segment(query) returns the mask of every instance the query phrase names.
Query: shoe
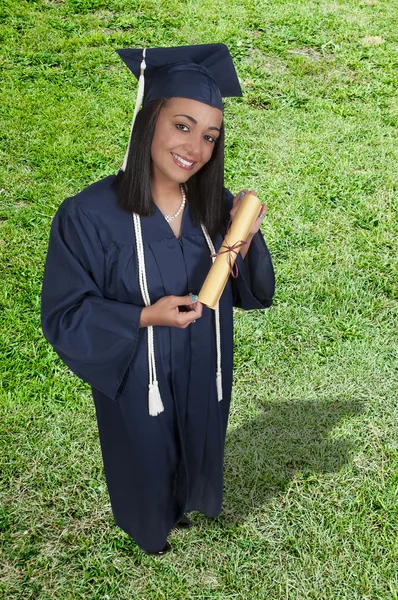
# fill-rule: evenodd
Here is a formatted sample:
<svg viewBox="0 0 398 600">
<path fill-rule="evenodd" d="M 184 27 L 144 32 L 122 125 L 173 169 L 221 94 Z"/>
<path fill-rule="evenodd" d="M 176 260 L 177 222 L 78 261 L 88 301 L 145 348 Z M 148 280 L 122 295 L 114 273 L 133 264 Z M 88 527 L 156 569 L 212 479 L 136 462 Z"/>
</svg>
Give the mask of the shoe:
<svg viewBox="0 0 398 600">
<path fill-rule="evenodd" d="M 155 556 L 162 556 L 168 552 L 171 551 L 172 547 L 171 546 L 167 541 L 166 544 L 162 550 L 156 551 L 147 552 L 147 554 Z"/>
<path fill-rule="evenodd" d="M 192 523 L 188 516 L 184 514 L 178 522 L 177 521 L 176 527 L 182 528 L 186 529 L 191 527 L 192 525 Z"/>
</svg>

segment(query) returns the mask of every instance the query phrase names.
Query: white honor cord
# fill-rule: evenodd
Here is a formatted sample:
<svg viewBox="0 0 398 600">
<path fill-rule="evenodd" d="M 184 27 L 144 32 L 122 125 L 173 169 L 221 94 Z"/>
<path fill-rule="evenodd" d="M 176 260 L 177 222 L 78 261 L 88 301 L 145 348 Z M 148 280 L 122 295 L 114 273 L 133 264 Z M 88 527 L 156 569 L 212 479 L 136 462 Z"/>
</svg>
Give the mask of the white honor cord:
<svg viewBox="0 0 398 600">
<path fill-rule="evenodd" d="M 219 304 L 218 302 L 215 311 L 215 321 L 216 339 L 217 361 L 216 383 L 217 387 L 218 401 L 222 401 L 222 381 L 221 358 L 221 344 L 220 321 L 220 317 Z M 201 225 L 203 233 L 209 248 L 212 257 L 213 264 L 215 260 L 215 250 L 214 245 L 204 225 Z"/>
<path fill-rule="evenodd" d="M 125 171 L 127 163 L 129 151 L 131 143 L 131 138 L 134 125 L 136 117 L 141 107 L 143 99 L 144 94 L 145 82 L 145 78 L 144 74 L 146 67 L 145 56 L 146 58 L 146 49 L 143 49 L 143 54 L 142 61 L 140 67 L 140 74 L 136 102 L 134 113 L 131 126 L 129 141 L 127 149 L 122 166 L 120 168 L 121 171 Z"/>
<path fill-rule="evenodd" d="M 147 326 L 148 338 L 148 357 L 149 379 L 149 385 L 148 404 L 150 416 L 156 416 L 165 410 L 161 399 L 156 370 L 154 343 L 154 333 L 153 326 Z M 140 217 L 133 213 L 133 220 L 135 232 L 137 251 L 140 289 L 145 306 L 150 306 L 151 303 L 147 284 L 144 251 Z M 222 401 L 222 382 L 221 359 L 221 345 L 220 322 L 219 304 L 217 303 L 215 314 L 216 341 L 217 361 L 216 382 L 218 401 Z M 215 255 L 215 249 L 212 241 L 205 227 L 202 224 L 202 230 L 211 254 Z M 212 262 L 216 259 L 212 255 Z"/>
<path fill-rule="evenodd" d="M 148 404 L 150 416 L 156 416 L 165 410 L 161 399 L 156 370 L 154 344 L 154 333 L 153 326 L 147 326 L 148 344 L 148 356 L 149 378 L 149 383 Z M 151 305 L 147 284 L 144 252 L 140 217 L 133 213 L 133 219 L 136 239 L 138 263 L 140 290 L 146 307 Z"/>
</svg>

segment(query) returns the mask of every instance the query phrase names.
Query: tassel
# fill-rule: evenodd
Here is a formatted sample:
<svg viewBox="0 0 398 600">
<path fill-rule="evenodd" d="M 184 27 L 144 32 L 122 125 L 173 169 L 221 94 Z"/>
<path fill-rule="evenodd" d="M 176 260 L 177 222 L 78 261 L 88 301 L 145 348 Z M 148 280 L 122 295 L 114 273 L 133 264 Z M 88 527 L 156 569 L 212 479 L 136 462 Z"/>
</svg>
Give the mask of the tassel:
<svg viewBox="0 0 398 600">
<path fill-rule="evenodd" d="M 217 388 L 218 400 L 219 402 L 222 401 L 223 394 L 222 389 L 222 377 L 221 370 L 218 370 L 216 376 L 216 382 Z"/>
<path fill-rule="evenodd" d="M 149 398 L 148 396 L 149 404 L 149 412 L 150 416 L 156 416 L 164 411 L 164 407 L 161 398 L 157 379 L 151 384 L 149 384 Z"/>
<path fill-rule="evenodd" d="M 140 67 L 140 74 L 136 102 L 131 128 L 128 146 L 127 149 L 122 166 L 121 165 L 120 170 L 124 172 L 126 168 L 129 151 L 131 143 L 131 138 L 134 125 L 136 117 L 138 113 L 141 108 L 142 103 L 144 94 L 145 82 L 144 72 L 146 68 L 146 64 L 145 60 L 146 54 L 146 48 L 143 51 L 143 58 Z"/>
</svg>

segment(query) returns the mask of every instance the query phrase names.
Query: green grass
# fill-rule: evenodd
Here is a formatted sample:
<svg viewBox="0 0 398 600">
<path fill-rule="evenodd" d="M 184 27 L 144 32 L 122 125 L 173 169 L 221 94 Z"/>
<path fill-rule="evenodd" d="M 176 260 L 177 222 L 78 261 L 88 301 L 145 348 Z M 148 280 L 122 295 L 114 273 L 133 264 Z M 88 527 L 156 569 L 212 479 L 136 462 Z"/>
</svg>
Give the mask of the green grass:
<svg viewBox="0 0 398 600">
<path fill-rule="evenodd" d="M 333 1 L 233 0 L 157 0 L 3 0 L 0 9 L 0 132 L 0 252 L 1 256 L 0 317 L 0 597 L 12 600 L 128 600 L 133 599 L 396 600 L 398 596 L 398 416 L 397 375 L 398 251 L 397 62 L 398 1 L 394 0 Z M 278 273 L 275 305 L 269 312 L 236 313 L 235 389 L 226 449 L 225 503 L 222 515 L 213 521 L 194 514 L 195 528 L 170 534 L 174 551 L 160 560 L 144 555 L 113 523 L 103 474 L 93 407 L 88 388 L 68 371 L 42 337 L 39 318 L 40 287 L 51 219 L 62 199 L 117 169 L 124 156 L 137 86 L 113 50 L 122 47 L 222 42 L 230 45 L 245 97 L 226 101 L 226 183 L 234 191 L 254 188 L 270 207 L 263 228 Z"/>
</svg>

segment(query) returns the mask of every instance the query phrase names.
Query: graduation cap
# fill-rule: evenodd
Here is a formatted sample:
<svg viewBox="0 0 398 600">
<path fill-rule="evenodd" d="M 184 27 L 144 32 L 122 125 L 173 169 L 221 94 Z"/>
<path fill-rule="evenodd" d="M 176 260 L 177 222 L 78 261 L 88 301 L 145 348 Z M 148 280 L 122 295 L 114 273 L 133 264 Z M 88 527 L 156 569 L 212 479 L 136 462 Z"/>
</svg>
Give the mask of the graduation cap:
<svg viewBox="0 0 398 600">
<path fill-rule="evenodd" d="M 137 49 L 130 49 L 116 50 L 119 55 L 139 81 L 139 85 L 132 126 L 132 131 L 136 116 L 141 107 L 156 99 L 178 97 L 193 99 L 223 110 L 222 97 L 242 96 L 240 84 L 227 46 L 223 44 L 204 44 L 206 45 L 184 46 L 167 48 Z M 130 142 L 121 170 L 125 171 Z"/>
</svg>

